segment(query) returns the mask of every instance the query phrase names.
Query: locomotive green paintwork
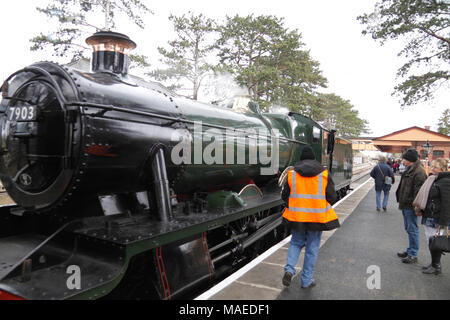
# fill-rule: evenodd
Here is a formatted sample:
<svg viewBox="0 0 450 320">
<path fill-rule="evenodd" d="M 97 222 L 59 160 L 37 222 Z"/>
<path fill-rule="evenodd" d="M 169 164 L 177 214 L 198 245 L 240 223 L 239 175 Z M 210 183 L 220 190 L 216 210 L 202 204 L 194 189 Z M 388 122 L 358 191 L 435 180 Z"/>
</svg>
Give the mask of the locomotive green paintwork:
<svg viewBox="0 0 450 320">
<path fill-rule="evenodd" d="M 75 79 L 71 89 L 82 88 L 84 100 L 65 103 L 71 108 L 68 119 L 76 120 L 76 112 L 80 111 L 79 120 L 85 130 L 74 127 L 73 131 L 85 135 L 84 140 L 74 140 L 70 145 L 83 146 L 79 161 L 80 167 L 74 168 L 74 181 L 70 189 L 60 188 L 55 196 L 63 196 L 60 207 L 55 207 L 51 215 L 32 216 L 32 205 L 23 216 L 16 206 L 0 208 L 0 250 L 11 252 L 0 275 L 0 289 L 28 299 L 89 299 L 112 295 L 133 285 L 140 286 L 145 275 L 155 274 L 160 298 L 169 298 L 189 287 L 215 276 L 215 270 L 226 265 L 230 270 L 243 261 L 249 252 L 244 252 L 271 233 L 274 241 L 281 239 L 276 235 L 286 235 L 280 218 L 283 207 L 279 188 L 273 183 L 284 169 L 297 163 L 303 146 L 311 144 L 317 160 L 330 170 L 340 195 L 344 194 L 349 187 L 351 175 L 351 145 L 311 119 L 296 113 L 261 113 L 257 104 L 251 102 L 233 109 L 203 104 L 161 92 L 127 84 L 108 74 L 93 74 L 62 68 L 50 63 L 42 63 L 22 73 L 39 72 L 51 80 L 56 74 L 70 82 Z M 195 138 L 201 138 L 200 153 L 209 147 L 211 140 L 207 135 L 209 129 L 214 129 L 220 139 L 219 144 L 225 158 L 228 146 L 232 146 L 235 152 L 228 163 L 209 164 L 202 160 L 197 164 L 193 153 L 190 163 L 180 165 L 167 160 L 168 180 L 176 195 L 183 195 L 178 204 L 186 203 L 189 210 L 175 212 L 172 219 L 165 221 L 154 215 L 160 209 L 153 203 L 141 201 L 142 193 L 157 195 L 154 186 L 147 183 L 152 173 L 145 160 L 154 154 L 148 148 L 153 145 L 164 145 L 167 159 L 176 146 L 177 141 L 171 141 L 171 134 L 178 129 L 181 135 L 194 139 L 190 147 L 195 148 Z M 257 147 L 267 147 L 267 154 L 278 154 L 276 170 L 270 174 L 261 175 L 261 170 L 269 166 L 260 162 L 240 162 L 237 151 L 240 146 L 248 156 L 252 148 L 236 138 L 258 138 Z M 81 266 L 86 281 L 80 291 L 70 291 L 66 286 L 68 264 Z M 198 191 L 206 193 L 206 208 L 190 210 L 193 197 Z M 80 205 L 69 198 L 80 189 L 93 196 Z M 198 276 L 179 278 L 191 266 L 204 272 Z M 253 183 L 262 188 L 260 199 L 255 186 L 252 195 L 239 192 Z M 176 262 L 165 265 L 176 269 L 164 275 L 159 266 L 167 258 Z M 13 243 L 22 242 L 23 256 L 16 260 Z M 135 279 L 134 268 L 146 269 L 141 278 Z M 86 208 L 85 216 L 75 218 L 71 213 L 80 213 L 80 208 Z M 35 269 L 22 268 L 27 260 L 34 262 Z M 227 133 L 237 139 L 228 145 L 226 139 Z M 105 208 L 101 207 L 96 196 L 105 200 Z M 164 288 L 170 283 L 172 292 L 167 293 Z M 196 124 L 203 125 L 199 133 L 195 129 Z M 271 141 L 276 141 L 277 150 L 273 150 Z M 214 248 L 218 248 L 213 257 L 209 257 Z M 32 279 L 28 281 L 18 281 L 21 277 Z M 8 105 L 2 101 L 3 113 Z M 31 234 L 26 226 L 34 226 Z M 40 198 L 41 192 L 32 196 Z M 199 252 L 203 254 L 200 258 L 195 255 Z M 68 121 L 70 125 L 79 123 Z"/>
<path fill-rule="evenodd" d="M 270 179 L 280 174 L 287 167 L 295 165 L 299 158 L 303 146 L 307 144 L 312 146 L 316 159 L 336 175 L 340 189 L 348 186 L 351 175 L 351 145 L 344 144 L 342 139 L 336 139 L 337 143 L 335 148 L 333 165 L 330 166 L 329 156 L 326 151 L 328 143 L 327 139 L 330 132 L 313 120 L 298 113 L 283 114 L 279 113 L 261 113 L 257 104 L 252 102 L 238 108 L 227 108 L 203 104 L 186 99 L 179 103 L 181 115 L 192 124 L 185 126 L 186 133 L 191 141 L 198 140 L 202 142 L 201 148 L 197 149 L 203 152 L 212 141 L 218 144 L 222 154 L 220 163 L 205 163 L 203 158 L 199 164 L 192 153 L 189 163 L 184 165 L 184 173 L 174 185 L 174 189 L 187 193 L 202 185 L 204 191 L 221 187 L 226 189 L 241 188 L 247 183 L 265 184 Z M 278 155 L 276 164 L 263 165 L 258 154 L 258 160 L 253 163 L 249 163 L 250 146 L 238 139 L 246 138 L 247 144 L 251 136 L 258 142 L 254 146 L 267 148 L 267 155 L 271 155 L 275 151 Z M 261 175 L 261 169 L 272 166 L 275 170 L 272 174 Z M 216 135 L 213 139 L 207 134 L 207 130 L 215 130 Z M 237 159 L 239 150 L 244 153 L 245 161 Z M 233 148 L 231 159 L 227 159 L 229 148 Z M 190 144 L 191 150 L 196 151 L 195 141 Z M 201 132 L 195 130 L 195 124 L 200 124 Z M 275 142 L 278 150 L 272 150 Z M 265 131 L 267 135 L 260 134 Z"/>
</svg>

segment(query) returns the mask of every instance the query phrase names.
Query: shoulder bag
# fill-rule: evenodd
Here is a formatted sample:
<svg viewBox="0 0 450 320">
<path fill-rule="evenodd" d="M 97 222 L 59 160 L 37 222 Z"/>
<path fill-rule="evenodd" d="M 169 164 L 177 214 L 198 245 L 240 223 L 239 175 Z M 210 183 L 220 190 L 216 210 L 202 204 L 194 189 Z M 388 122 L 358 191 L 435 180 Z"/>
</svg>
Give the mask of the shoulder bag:
<svg viewBox="0 0 450 320">
<path fill-rule="evenodd" d="M 379 164 L 378 163 L 378 167 L 382 174 L 384 178 L 384 184 L 389 185 L 393 184 L 392 183 L 392 178 L 390 176 L 386 176 L 383 172 Z"/>
</svg>

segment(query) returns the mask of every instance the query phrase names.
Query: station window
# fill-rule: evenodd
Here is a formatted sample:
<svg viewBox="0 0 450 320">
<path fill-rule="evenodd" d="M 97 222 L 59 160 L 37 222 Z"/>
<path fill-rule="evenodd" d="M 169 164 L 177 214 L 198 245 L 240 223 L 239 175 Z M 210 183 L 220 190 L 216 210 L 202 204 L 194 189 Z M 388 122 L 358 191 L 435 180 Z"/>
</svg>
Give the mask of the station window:
<svg viewBox="0 0 450 320">
<path fill-rule="evenodd" d="M 434 150 L 433 153 L 433 157 L 443 157 L 444 155 L 444 151 L 442 150 Z"/>
<path fill-rule="evenodd" d="M 320 143 L 321 131 L 320 129 L 314 126 L 313 127 L 313 143 Z"/>
<path fill-rule="evenodd" d="M 325 154 L 329 153 L 328 152 L 328 137 L 329 133 L 326 131 L 324 131 L 323 134 L 322 145 L 322 149 Z"/>
<path fill-rule="evenodd" d="M 305 134 L 307 129 L 306 125 L 300 122 L 298 122 L 295 127 L 294 132 L 294 136 L 296 140 L 301 141 L 306 141 L 306 134 Z"/>
</svg>

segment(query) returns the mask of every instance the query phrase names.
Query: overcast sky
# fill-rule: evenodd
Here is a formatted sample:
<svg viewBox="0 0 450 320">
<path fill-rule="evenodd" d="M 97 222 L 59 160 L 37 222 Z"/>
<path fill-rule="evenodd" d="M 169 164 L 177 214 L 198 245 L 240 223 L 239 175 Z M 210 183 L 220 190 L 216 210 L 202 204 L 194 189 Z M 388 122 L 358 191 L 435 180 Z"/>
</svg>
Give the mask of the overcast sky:
<svg viewBox="0 0 450 320">
<path fill-rule="evenodd" d="M 285 27 L 297 30 L 302 34 L 306 49 L 311 50 L 311 57 L 320 63 L 320 68 L 328 81 L 328 88 L 322 91 L 328 93 L 334 93 L 349 101 L 360 112 L 360 117 L 368 120 L 371 131 L 370 136 L 376 137 L 413 126 L 431 126 L 431 130 L 436 130 L 438 119 L 446 108 L 449 108 L 450 92 L 441 90 L 434 102 L 401 109 L 398 97 L 390 96 L 396 83 L 395 74 L 403 60 L 396 56 L 401 48 L 401 43 L 391 43 L 381 46 L 369 37 L 361 34 L 362 27 L 355 17 L 373 11 L 375 0 L 294 0 L 229 0 L 225 1 L 187 0 L 144 1 L 155 14 L 146 16 L 146 29 L 142 30 L 120 23 L 115 31 L 128 34 L 138 45 L 139 53 L 147 55 L 152 63 L 156 63 L 159 58 L 156 50 L 156 46 L 164 46 L 174 37 L 173 28 L 168 18 L 169 14 L 180 15 L 189 11 L 220 20 L 227 15 L 232 16 L 236 14 L 243 16 L 250 14 L 261 15 L 274 15 L 285 18 Z M 51 24 L 44 15 L 37 12 L 35 7 L 48 1 L 44 0 L 18 0 L 14 1 L 3 1 L 0 10 L 1 49 L 0 54 L 0 78 L 2 82 L 9 74 L 34 62 L 42 60 L 56 60 L 48 55 L 29 51 L 29 39 L 43 31 L 51 29 Z"/>
</svg>

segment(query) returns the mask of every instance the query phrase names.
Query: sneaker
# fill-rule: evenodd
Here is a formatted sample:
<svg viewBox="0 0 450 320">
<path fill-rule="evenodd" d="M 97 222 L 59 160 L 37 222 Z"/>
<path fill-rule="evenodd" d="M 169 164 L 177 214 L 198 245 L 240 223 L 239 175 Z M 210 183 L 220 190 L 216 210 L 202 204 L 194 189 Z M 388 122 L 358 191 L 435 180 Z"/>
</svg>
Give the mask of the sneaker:
<svg viewBox="0 0 450 320">
<path fill-rule="evenodd" d="M 285 273 L 282 279 L 282 282 L 284 286 L 290 286 L 293 275 L 293 274 L 289 272 L 285 272 Z"/>
<path fill-rule="evenodd" d="M 380 208 L 377 208 L 376 211 L 380 211 Z"/>
<path fill-rule="evenodd" d="M 408 256 L 407 252 L 399 252 L 398 251 L 397 256 L 401 258 L 406 258 Z"/>
<path fill-rule="evenodd" d="M 402 259 L 402 262 L 405 263 L 410 264 L 417 263 L 417 257 L 412 257 L 408 255 L 407 257 Z"/>
<path fill-rule="evenodd" d="M 383 211 L 386 212 L 387 210 L 387 208 L 385 207 L 383 207 Z"/>
<path fill-rule="evenodd" d="M 316 286 L 316 284 L 314 280 L 312 280 L 312 282 L 307 286 L 303 286 L 300 288 L 304 289 L 307 289 L 312 288 Z"/>
</svg>

